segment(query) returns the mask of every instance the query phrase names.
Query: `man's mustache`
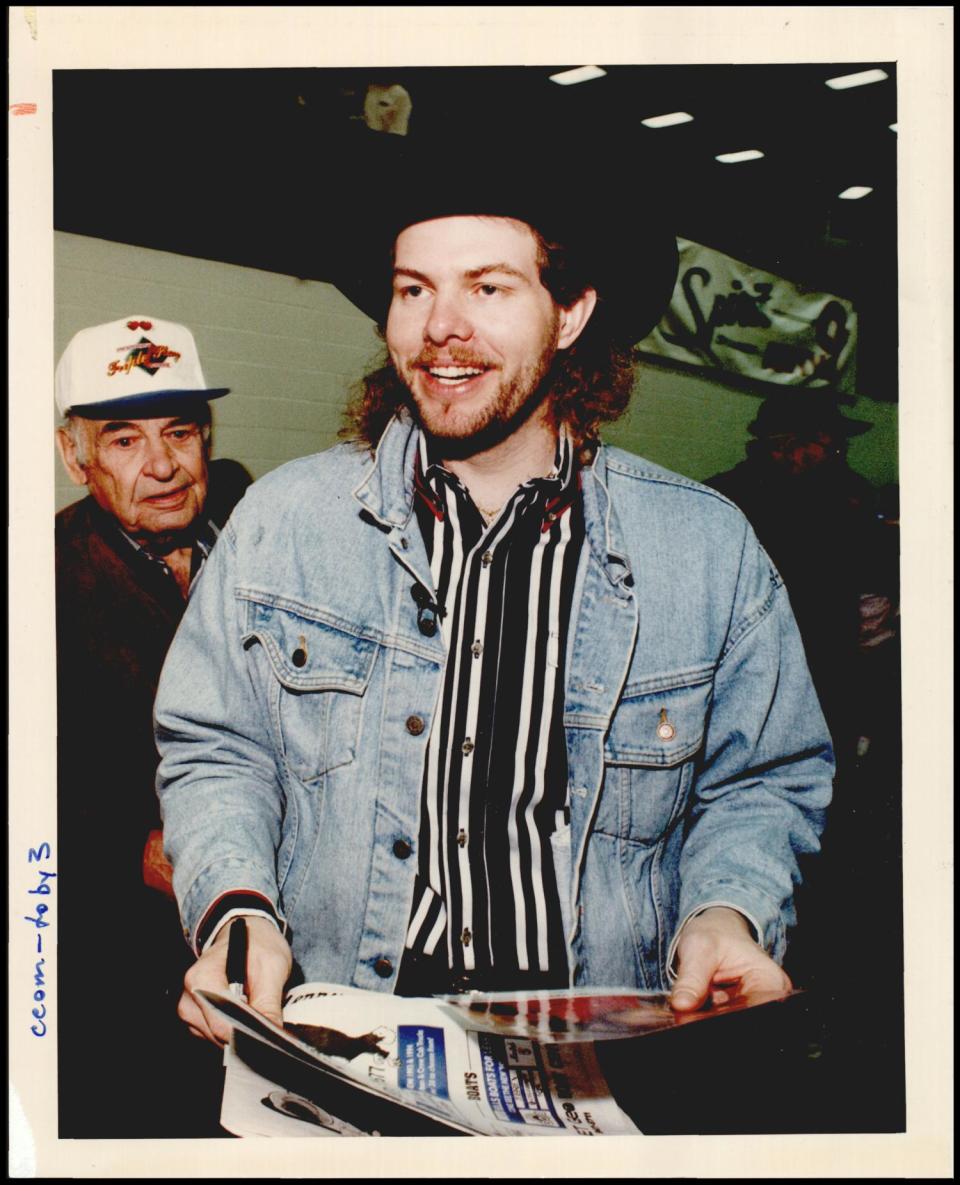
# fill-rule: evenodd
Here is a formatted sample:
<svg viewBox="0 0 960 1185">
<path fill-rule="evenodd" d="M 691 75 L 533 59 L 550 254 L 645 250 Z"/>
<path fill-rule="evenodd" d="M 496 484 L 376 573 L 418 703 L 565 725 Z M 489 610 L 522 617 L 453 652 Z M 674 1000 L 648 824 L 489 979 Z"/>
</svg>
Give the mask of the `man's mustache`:
<svg viewBox="0 0 960 1185">
<path fill-rule="evenodd" d="M 430 350 L 424 350 L 413 360 L 412 365 L 418 368 L 426 368 L 442 366 L 455 366 L 468 367 L 476 369 L 490 369 L 496 365 L 489 360 L 471 353 L 459 351 L 454 349 L 441 352 Z"/>
</svg>

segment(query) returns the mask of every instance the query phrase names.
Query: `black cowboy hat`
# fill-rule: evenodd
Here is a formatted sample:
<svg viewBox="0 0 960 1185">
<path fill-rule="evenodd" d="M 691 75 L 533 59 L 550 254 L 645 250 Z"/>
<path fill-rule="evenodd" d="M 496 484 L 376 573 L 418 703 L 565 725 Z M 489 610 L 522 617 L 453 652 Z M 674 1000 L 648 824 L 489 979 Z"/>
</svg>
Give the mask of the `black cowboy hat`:
<svg viewBox="0 0 960 1185">
<path fill-rule="evenodd" d="M 853 437 L 869 431 L 873 426 L 870 422 L 847 417 L 842 414 L 834 396 L 831 392 L 806 390 L 789 394 L 778 394 L 770 397 L 760 406 L 756 417 L 748 426 L 748 431 L 757 438 L 765 438 L 788 433 L 824 432 L 836 437 Z"/>
<path fill-rule="evenodd" d="M 329 248 L 331 279 L 350 301 L 383 327 L 391 299 L 391 259 L 396 236 L 407 226 L 445 216 L 480 215 L 508 217 L 528 223 L 549 243 L 562 245 L 564 273 L 599 292 L 598 311 L 612 340 L 635 345 L 657 324 L 671 297 L 678 268 L 677 240 L 655 196 L 653 182 L 628 185 L 606 181 L 610 166 L 596 153 L 559 145 L 556 140 L 498 141 L 463 135 L 456 144 L 407 143 L 396 137 L 374 134 L 366 159 L 357 164 L 347 200 L 341 203 L 331 224 L 336 241 Z"/>
</svg>

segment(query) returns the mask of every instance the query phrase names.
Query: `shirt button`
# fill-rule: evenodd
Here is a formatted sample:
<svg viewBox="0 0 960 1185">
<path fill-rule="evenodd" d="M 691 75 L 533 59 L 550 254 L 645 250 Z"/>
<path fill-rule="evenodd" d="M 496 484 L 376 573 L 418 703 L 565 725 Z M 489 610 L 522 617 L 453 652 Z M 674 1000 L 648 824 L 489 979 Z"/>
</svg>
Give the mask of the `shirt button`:
<svg viewBox="0 0 960 1185">
<path fill-rule="evenodd" d="M 473 644 L 471 648 L 474 657 L 479 657 L 483 650 L 482 643 L 477 639 Z"/>
<path fill-rule="evenodd" d="M 469 928 L 465 928 L 460 937 L 461 942 L 464 947 L 469 946 L 472 936 Z"/>
<path fill-rule="evenodd" d="M 461 828 L 456 837 L 456 841 L 462 849 L 467 843 L 468 837 L 466 832 Z"/>
<path fill-rule="evenodd" d="M 406 728 L 409 733 L 414 736 L 418 736 L 424 731 L 425 725 L 423 718 L 417 715 L 410 715 L 406 721 Z"/>
<path fill-rule="evenodd" d="M 471 739 L 468 737 L 462 742 L 461 748 L 464 755 L 469 755 L 473 750 L 475 746 Z"/>
<path fill-rule="evenodd" d="M 489 566 L 492 562 L 493 557 L 492 552 L 486 551 L 481 557 L 481 562 L 484 567 Z"/>
<path fill-rule="evenodd" d="M 390 977 L 393 973 L 393 963 L 387 958 L 382 957 L 377 959 L 374 965 L 374 969 L 377 975 L 385 979 Z"/>
<path fill-rule="evenodd" d="M 393 847 L 393 852 L 396 857 L 401 860 L 405 860 L 410 856 L 412 851 L 411 847 L 404 839 L 400 838 L 395 841 Z"/>
</svg>

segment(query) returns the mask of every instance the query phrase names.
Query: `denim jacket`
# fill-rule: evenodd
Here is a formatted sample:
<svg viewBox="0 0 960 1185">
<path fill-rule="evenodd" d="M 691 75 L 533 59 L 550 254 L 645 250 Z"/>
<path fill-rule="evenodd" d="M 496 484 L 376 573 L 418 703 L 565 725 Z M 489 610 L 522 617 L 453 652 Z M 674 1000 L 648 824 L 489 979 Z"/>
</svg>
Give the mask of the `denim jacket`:
<svg viewBox="0 0 960 1185">
<path fill-rule="evenodd" d="M 254 484 L 234 513 L 207 563 L 166 661 L 157 700 L 158 789 L 184 932 L 190 942 L 210 905 L 234 889 L 263 894 L 282 918 L 303 978 L 391 991 L 400 964 L 414 881 L 424 756 L 446 663 L 442 638 L 420 633 L 412 585 L 433 586 L 413 507 L 416 429 L 406 418 L 391 423 L 374 456 L 347 445 L 290 463 Z M 739 511 L 717 493 L 616 448 L 602 447 L 581 477 L 587 535 L 578 571 L 568 643 L 564 724 L 568 750 L 570 825 L 552 837 L 568 939 L 571 984 L 666 989 L 672 940 L 689 913 L 716 901 L 734 906 L 753 921 L 764 949 L 782 959 L 799 854 L 816 851 L 832 782 L 833 754 L 782 581 Z"/>
</svg>

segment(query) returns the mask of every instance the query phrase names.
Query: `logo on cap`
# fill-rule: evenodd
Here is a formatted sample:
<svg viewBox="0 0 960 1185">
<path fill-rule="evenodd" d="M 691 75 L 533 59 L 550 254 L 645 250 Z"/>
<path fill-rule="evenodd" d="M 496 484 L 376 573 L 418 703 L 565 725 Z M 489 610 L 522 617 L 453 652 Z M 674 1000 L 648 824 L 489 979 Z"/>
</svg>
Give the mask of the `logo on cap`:
<svg viewBox="0 0 960 1185">
<path fill-rule="evenodd" d="M 136 345 L 117 347 L 118 351 L 129 351 L 123 361 L 113 361 L 109 363 L 107 370 L 108 377 L 118 374 L 128 374 L 135 366 L 153 376 L 159 369 L 169 367 L 172 363 L 180 360 L 182 354 L 165 345 L 155 345 L 143 336 Z M 139 325 L 145 328 L 150 328 L 150 322 L 130 322 L 130 326 Z"/>
</svg>

